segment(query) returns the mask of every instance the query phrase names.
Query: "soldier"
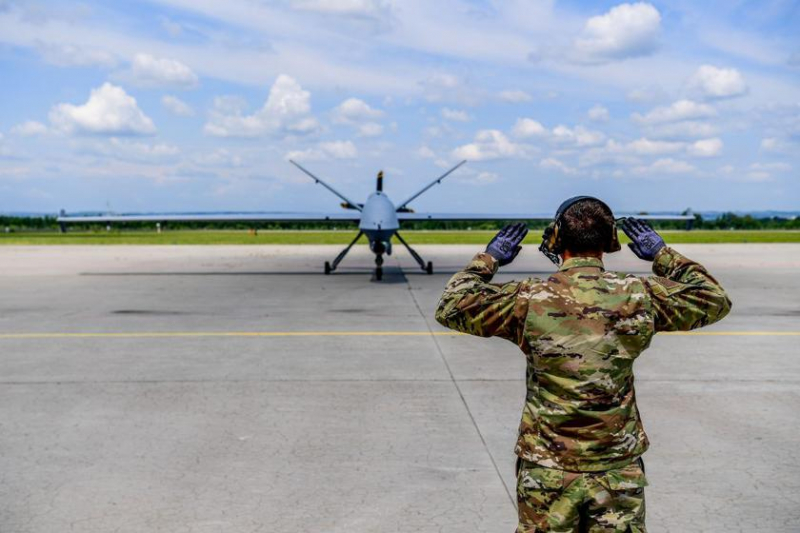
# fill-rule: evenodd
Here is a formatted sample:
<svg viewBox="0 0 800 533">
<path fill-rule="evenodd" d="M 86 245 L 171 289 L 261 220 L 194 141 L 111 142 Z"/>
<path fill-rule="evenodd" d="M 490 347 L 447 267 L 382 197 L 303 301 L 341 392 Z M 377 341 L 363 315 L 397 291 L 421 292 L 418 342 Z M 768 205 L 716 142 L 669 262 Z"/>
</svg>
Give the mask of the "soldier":
<svg viewBox="0 0 800 533">
<path fill-rule="evenodd" d="M 451 329 L 483 337 L 499 336 L 515 343 L 527 356 L 527 393 L 516 447 L 517 465 L 518 533 L 546 531 L 645 532 L 644 488 L 647 484 L 641 456 L 649 446 L 635 401 L 633 363 L 658 331 L 692 330 L 718 321 L 727 315 L 732 305 L 723 289 L 704 267 L 666 246 L 661 236 L 642 220 L 623 219 L 621 226 L 632 242 L 628 247 L 641 259 L 651 262 L 655 276 L 641 277 L 604 270 L 602 253 L 620 250 L 615 220 L 609 207 L 597 198 L 573 197 L 562 204 L 543 236 L 542 251 L 561 267 L 545 280 L 536 278 L 502 284 L 489 283 L 499 267 L 512 263 L 528 230 L 523 223 L 506 226 L 465 268 L 450 279 L 436 310 L 436 320 Z"/>
</svg>

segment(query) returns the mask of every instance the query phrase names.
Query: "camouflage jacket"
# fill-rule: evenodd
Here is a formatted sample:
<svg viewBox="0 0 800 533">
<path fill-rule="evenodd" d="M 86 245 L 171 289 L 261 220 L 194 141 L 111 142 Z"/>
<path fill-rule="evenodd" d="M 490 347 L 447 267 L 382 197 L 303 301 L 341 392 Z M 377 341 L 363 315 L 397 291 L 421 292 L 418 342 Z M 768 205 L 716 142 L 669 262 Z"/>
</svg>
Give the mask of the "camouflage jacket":
<svg viewBox="0 0 800 533">
<path fill-rule="evenodd" d="M 600 259 L 585 257 L 570 258 L 549 278 L 499 284 L 489 284 L 499 265 L 488 253 L 478 253 L 466 268 L 451 278 L 441 298 L 436 313 L 437 321 L 451 329 L 483 337 L 498 336 L 516 343 L 527 356 L 527 392 L 516 451 L 520 457 L 543 466 L 572 471 L 599 471 L 623 467 L 642 454 L 648 446 L 635 401 L 633 362 L 648 345 L 656 332 L 695 329 L 723 319 L 732 305 L 719 283 L 699 264 L 666 247 L 658 253 L 653 263 L 654 276 L 644 277 L 605 271 Z"/>
</svg>

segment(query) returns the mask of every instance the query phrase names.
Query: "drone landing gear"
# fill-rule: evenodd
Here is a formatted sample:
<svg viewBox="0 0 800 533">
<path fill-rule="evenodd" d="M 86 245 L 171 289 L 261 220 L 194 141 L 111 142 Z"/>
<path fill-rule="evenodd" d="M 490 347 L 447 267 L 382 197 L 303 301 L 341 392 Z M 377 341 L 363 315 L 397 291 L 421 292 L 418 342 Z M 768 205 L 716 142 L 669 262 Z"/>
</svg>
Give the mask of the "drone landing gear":
<svg viewBox="0 0 800 533">
<path fill-rule="evenodd" d="M 335 271 L 339 264 L 347 254 L 352 247 L 360 238 L 364 233 L 360 231 L 347 247 L 340 252 L 334 260 L 332 264 L 326 261 L 324 265 L 324 271 L 325 275 L 328 275 L 334 271 Z"/>
<path fill-rule="evenodd" d="M 423 271 L 430 275 L 433 273 L 433 264 L 429 261 L 426 263 L 416 251 L 404 240 L 400 234 L 396 232 L 395 235 L 398 239 L 405 247 L 416 261 L 419 265 Z"/>
<path fill-rule="evenodd" d="M 382 281 L 383 272 L 382 268 L 383 262 L 383 258 L 382 254 L 376 254 L 375 261 L 376 266 L 375 271 L 375 281 Z"/>
</svg>

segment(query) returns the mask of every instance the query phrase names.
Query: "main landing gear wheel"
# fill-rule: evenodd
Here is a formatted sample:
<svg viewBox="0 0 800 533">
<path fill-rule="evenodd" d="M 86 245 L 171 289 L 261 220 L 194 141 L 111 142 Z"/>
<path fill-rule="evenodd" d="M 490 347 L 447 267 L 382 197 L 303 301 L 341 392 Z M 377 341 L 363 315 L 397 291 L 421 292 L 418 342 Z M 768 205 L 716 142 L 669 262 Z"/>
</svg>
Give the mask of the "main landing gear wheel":
<svg viewBox="0 0 800 533">
<path fill-rule="evenodd" d="M 433 274 L 433 265 L 431 261 L 428 261 L 425 268 L 426 273 L 429 275 Z"/>
<path fill-rule="evenodd" d="M 327 260 L 324 264 L 324 273 L 325 275 L 329 275 L 332 271 L 332 269 L 330 264 Z"/>
</svg>

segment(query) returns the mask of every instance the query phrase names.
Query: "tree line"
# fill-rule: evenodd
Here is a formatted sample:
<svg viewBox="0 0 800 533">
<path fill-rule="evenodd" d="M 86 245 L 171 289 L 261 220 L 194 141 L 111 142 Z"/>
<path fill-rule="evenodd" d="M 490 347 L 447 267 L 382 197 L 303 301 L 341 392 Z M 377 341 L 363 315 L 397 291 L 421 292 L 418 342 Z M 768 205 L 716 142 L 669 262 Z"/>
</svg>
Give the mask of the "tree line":
<svg viewBox="0 0 800 533">
<path fill-rule="evenodd" d="M 253 222 L 231 221 L 197 222 L 189 221 L 172 221 L 161 226 L 165 230 L 212 230 L 216 229 L 233 230 L 311 230 L 352 229 L 354 224 L 340 221 L 322 222 Z M 800 218 L 771 217 L 767 218 L 757 218 L 750 215 L 738 215 L 734 213 L 725 213 L 715 218 L 705 218 L 698 214 L 694 214 L 693 229 L 738 230 L 800 230 Z M 498 230 L 508 221 L 403 221 L 403 229 L 414 230 Z M 14 216 L 0 216 L 0 231 L 9 232 L 34 231 L 58 231 L 60 228 L 55 216 L 26 217 Z M 113 224 L 114 228 L 154 231 L 156 224 L 152 222 L 127 222 Z M 686 221 L 652 221 L 652 225 L 657 229 L 686 229 L 687 225 Z M 92 223 L 90 224 L 69 224 L 70 230 L 81 231 L 106 231 L 106 224 Z M 549 221 L 531 220 L 529 224 L 532 230 L 543 229 Z"/>
</svg>

